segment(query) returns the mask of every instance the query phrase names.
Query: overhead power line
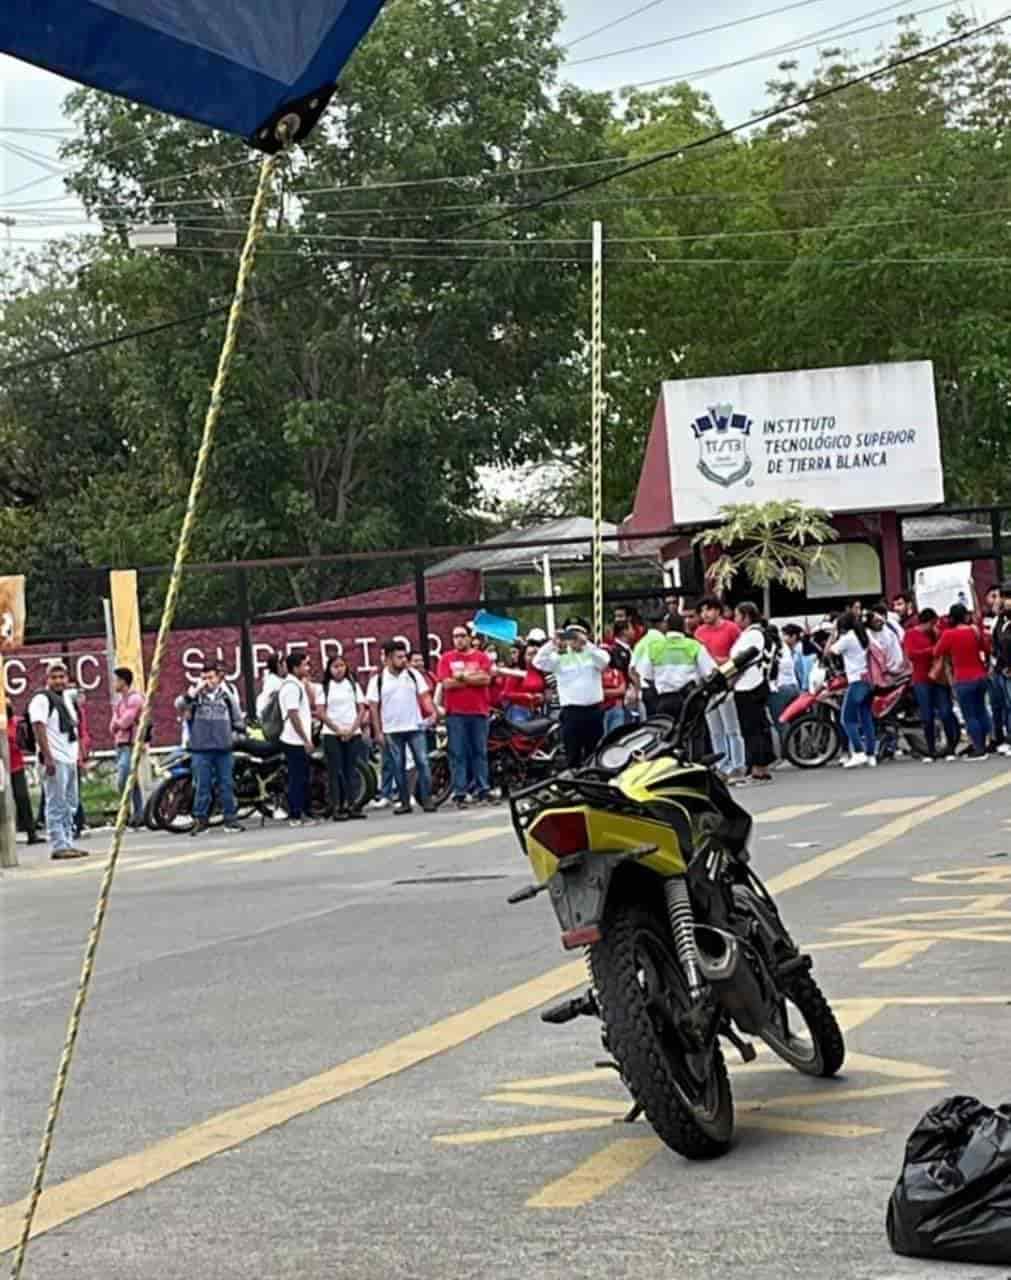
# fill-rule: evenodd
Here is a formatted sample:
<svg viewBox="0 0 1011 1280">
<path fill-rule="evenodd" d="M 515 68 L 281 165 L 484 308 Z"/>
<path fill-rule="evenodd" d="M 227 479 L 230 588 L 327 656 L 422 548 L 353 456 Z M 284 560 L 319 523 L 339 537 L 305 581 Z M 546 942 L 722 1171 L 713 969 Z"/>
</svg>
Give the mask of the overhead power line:
<svg viewBox="0 0 1011 1280">
<path fill-rule="evenodd" d="M 825 0 L 794 0 L 794 2 L 755 14 L 688 32 L 670 38 L 667 42 L 682 41 L 727 30 L 795 10 L 808 7 Z M 648 0 L 650 1 L 577 37 L 566 44 L 567 50 L 595 36 L 624 23 L 664 2 L 664 0 Z M 576 65 L 593 59 L 582 59 L 566 63 L 570 66 Z"/>
<path fill-rule="evenodd" d="M 1010 12 L 999 18 L 957 34 L 939 43 L 890 61 L 879 67 L 790 102 L 781 104 L 757 116 L 706 135 L 689 143 L 626 164 L 616 172 L 591 178 L 575 185 L 457 228 L 459 235 L 568 199 L 572 196 L 721 141 L 749 128 L 842 93 L 857 85 L 870 82 L 901 67 L 934 55 L 967 40 L 998 28 L 1011 17 Z M 223 313 L 228 307 L 219 307 L 200 314 L 142 329 L 137 329 L 62 352 L 52 352 L 0 369 L 0 376 L 6 376 L 170 329 L 183 324 L 194 324 Z M 257 294 L 260 301 L 289 295 L 318 283 L 317 277 L 306 278 L 272 294 Z M 937 260 L 965 265 L 968 259 L 953 258 Z M 656 258 L 646 258 L 644 262 L 656 264 Z M 794 263 L 796 258 L 780 260 L 785 263 Z M 737 264 L 739 260 L 728 258 L 727 263 Z"/>
<path fill-rule="evenodd" d="M 801 3 L 795 3 L 744 18 L 672 36 L 656 39 L 617 49 L 566 61 L 566 67 L 574 67 L 604 61 L 634 53 L 664 47 L 699 36 L 715 33 L 794 10 L 807 7 L 813 3 L 822 3 L 824 0 L 801 0 Z M 906 0 L 897 0 L 897 3 L 889 4 L 886 9 L 898 8 Z M 859 21 L 861 17 L 853 17 L 849 22 Z M 842 23 L 835 25 L 847 25 Z"/>
<path fill-rule="evenodd" d="M 839 95 L 858 85 L 871 82 L 902 67 L 935 55 L 975 37 L 997 29 L 1011 18 L 1010 11 L 999 18 L 957 34 L 935 44 L 887 62 L 880 66 L 786 103 L 780 104 L 735 125 L 725 127 L 688 143 L 630 162 L 614 172 L 590 178 L 557 192 L 518 205 L 506 212 L 501 212 L 457 230 L 462 231 L 476 230 L 523 212 L 531 212 L 580 193 L 644 170 L 664 161 L 685 156 L 701 148 L 724 140 L 793 111 Z"/>
</svg>

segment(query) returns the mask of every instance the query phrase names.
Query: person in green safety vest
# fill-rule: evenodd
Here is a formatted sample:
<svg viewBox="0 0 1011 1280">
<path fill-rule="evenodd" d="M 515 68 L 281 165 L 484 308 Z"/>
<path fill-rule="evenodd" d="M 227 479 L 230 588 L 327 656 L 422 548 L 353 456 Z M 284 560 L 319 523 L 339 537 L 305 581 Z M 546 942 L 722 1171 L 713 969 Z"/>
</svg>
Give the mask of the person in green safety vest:
<svg viewBox="0 0 1011 1280">
<path fill-rule="evenodd" d="M 661 625 L 666 630 L 649 631 L 637 647 L 634 662 L 641 679 L 652 683 L 657 695 L 657 712 L 678 719 L 688 692 L 715 669 L 716 665 L 703 645 L 685 633 L 685 622 L 680 614 L 669 614 Z M 706 752 L 704 730 L 692 745 L 692 754 L 697 758 Z"/>
</svg>

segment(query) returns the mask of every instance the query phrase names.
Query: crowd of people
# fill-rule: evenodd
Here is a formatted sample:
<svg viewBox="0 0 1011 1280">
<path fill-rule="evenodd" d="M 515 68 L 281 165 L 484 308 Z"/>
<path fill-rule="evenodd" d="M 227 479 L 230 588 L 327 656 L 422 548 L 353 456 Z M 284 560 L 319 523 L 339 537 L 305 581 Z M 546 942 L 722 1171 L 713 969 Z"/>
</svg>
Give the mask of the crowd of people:
<svg viewBox="0 0 1011 1280">
<path fill-rule="evenodd" d="M 691 748 L 698 755 L 710 754 L 731 785 L 768 784 L 783 758 L 780 716 L 801 693 L 816 690 L 835 674 L 846 681 L 840 721 L 846 743 L 844 768 L 873 767 L 897 745 L 879 742 L 871 705 L 877 693 L 908 682 L 921 716 L 926 761 L 957 758 L 965 729 L 968 761 L 1011 754 L 1011 582 L 989 591 L 977 615 L 959 600 L 942 617 L 903 594 L 868 605 L 856 600 L 809 628 L 791 621 L 778 629 L 750 601 L 731 606 L 712 596 L 694 603 L 669 597 L 644 618 L 635 608 L 617 608 L 606 634 L 597 643 L 586 620 L 571 616 L 553 636 L 534 627 L 505 653 L 466 623 L 453 627 L 451 645 L 430 671 L 423 655 L 394 640 L 383 646 L 381 665 L 364 686 L 343 655 L 330 658 L 317 684 L 307 653 L 273 655 L 267 663 L 254 715 L 286 757 L 288 821 L 297 827 L 310 818 L 309 758 L 320 747 L 328 770 L 330 815 L 339 822 L 367 817 L 356 800 L 355 770 L 360 759 L 374 744 L 382 755 L 382 788 L 375 804 L 399 815 L 434 808 L 429 756 L 437 724 L 445 724 L 454 805 L 496 804 L 489 772 L 489 720 L 495 714 L 519 726 L 537 717 L 558 715 L 566 762 L 573 768 L 584 762 L 604 736 L 628 723 L 657 714 L 678 716 L 691 689 L 715 668 L 751 649 L 760 655 L 737 679 L 731 695 L 712 707 Z M 68 688 L 67 668 L 52 664 L 45 689 L 33 695 L 21 727 L 8 707 L 8 731 L 18 822 L 33 843 L 44 823 L 54 859 L 87 856 L 76 844 L 84 822 L 78 783 L 90 740 L 84 697 Z M 210 662 L 177 704 L 195 785 L 193 834 L 208 830 L 212 802 L 219 804 L 227 831 L 240 832 L 232 778 L 234 743 L 248 725 L 239 699 L 218 664 Z M 116 750 L 118 787 L 123 792 L 144 701 L 127 668 L 117 670 L 110 728 Z M 35 819 L 25 778 L 25 753 L 38 752 L 44 807 Z M 129 803 L 132 824 L 142 820 L 143 797 L 136 787 Z"/>
</svg>

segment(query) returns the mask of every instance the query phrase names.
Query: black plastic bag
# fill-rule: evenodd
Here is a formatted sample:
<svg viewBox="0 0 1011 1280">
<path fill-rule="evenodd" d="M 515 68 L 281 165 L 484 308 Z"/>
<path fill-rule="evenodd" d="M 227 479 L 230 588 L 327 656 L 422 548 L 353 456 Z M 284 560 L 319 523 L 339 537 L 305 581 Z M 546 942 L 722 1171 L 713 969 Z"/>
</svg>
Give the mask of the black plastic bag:
<svg viewBox="0 0 1011 1280">
<path fill-rule="evenodd" d="M 1011 1263 L 1011 1104 L 993 1110 L 972 1097 L 953 1096 L 928 1110 L 907 1141 L 904 1167 L 888 1205 L 887 1226 L 890 1245 L 897 1254 L 947 1261 L 1002 1264 Z"/>
</svg>

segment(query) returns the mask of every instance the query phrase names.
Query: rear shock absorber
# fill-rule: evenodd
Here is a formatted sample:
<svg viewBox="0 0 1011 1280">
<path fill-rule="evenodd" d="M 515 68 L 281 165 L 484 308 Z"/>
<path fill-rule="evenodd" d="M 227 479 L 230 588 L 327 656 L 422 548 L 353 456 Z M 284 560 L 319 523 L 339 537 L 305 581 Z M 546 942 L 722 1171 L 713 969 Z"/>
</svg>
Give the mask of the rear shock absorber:
<svg viewBox="0 0 1011 1280">
<path fill-rule="evenodd" d="M 693 1001 L 699 998 L 704 988 L 698 965 L 698 957 L 694 927 L 694 918 L 687 883 L 683 878 L 675 877 L 665 881 L 664 887 L 668 914 L 677 956 L 687 979 L 690 995 Z"/>
</svg>

